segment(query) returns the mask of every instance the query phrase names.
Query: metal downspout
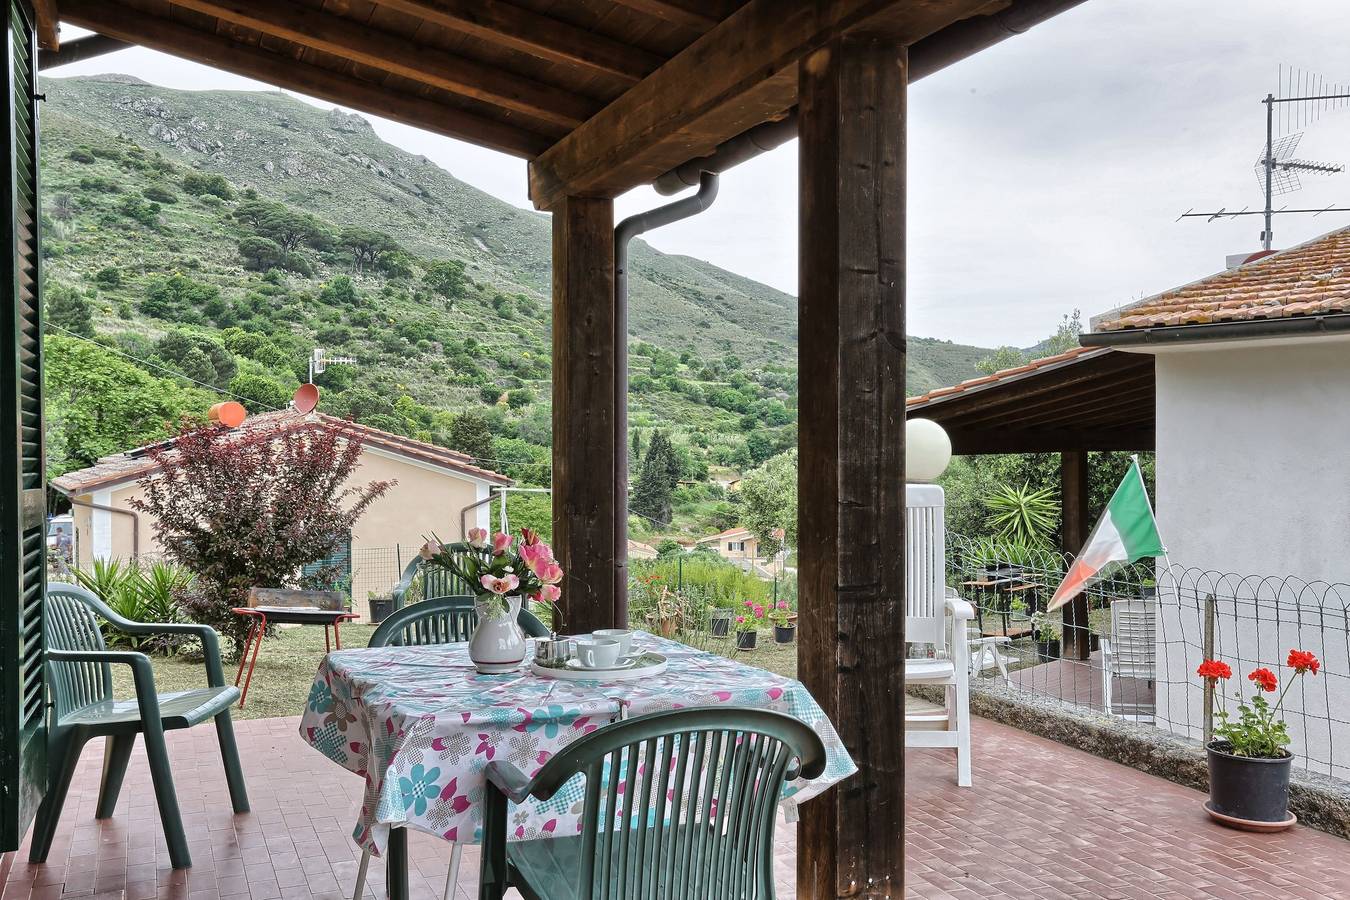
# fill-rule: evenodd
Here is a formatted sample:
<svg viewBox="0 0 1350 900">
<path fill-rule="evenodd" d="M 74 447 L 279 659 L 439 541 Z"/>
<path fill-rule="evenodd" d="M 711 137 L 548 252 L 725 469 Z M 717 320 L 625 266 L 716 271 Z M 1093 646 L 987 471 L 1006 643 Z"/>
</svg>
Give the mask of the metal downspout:
<svg viewBox="0 0 1350 900">
<path fill-rule="evenodd" d="M 140 527 L 139 514 L 135 511 L 79 499 L 66 493 L 67 498 L 73 506 L 78 506 L 111 513 L 129 516 L 132 520 L 132 550 L 133 558 L 139 558 L 139 537 Z"/>
<path fill-rule="evenodd" d="M 637 235 L 693 216 L 709 208 L 717 197 L 719 183 L 718 174 L 704 171 L 699 177 L 699 187 L 696 193 L 673 202 L 626 218 L 615 228 L 615 401 L 614 438 L 616 454 L 615 473 L 615 561 L 613 623 L 616 627 L 626 627 L 628 612 L 627 593 L 628 571 L 628 419 L 627 406 L 628 384 L 628 244 Z"/>
</svg>

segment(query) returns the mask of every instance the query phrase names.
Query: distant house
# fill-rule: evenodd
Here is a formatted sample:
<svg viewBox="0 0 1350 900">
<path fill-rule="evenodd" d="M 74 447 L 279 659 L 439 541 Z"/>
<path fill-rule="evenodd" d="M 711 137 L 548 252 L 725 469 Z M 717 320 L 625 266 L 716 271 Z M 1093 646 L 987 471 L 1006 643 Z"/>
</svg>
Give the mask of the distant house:
<svg viewBox="0 0 1350 900">
<path fill-rule="evenodd" d="M 751 562 L 759 556 L 759 540 L 749 529 L 737 527 L 726 530 L 717 534 L 702 538 L 696 541 L 696 548 L 712 549 L 726 559 L 737 562 Z"/>
<path fill-rule="evenodd" d="M 656 548 L 648 544 L 631 539 L 628 540 L 628 557 L 631 559 L 653 559 L 657 558 L 659 554 Z"/>
<path fill-rule="evenodd" d="M 356 481 L 397 480 L 397 484 L 370 506 L 355 527 L 347 549 L 356 611 L 365 614 L 368 591 L 387 592 L 399 577 L 401 569 L 432 532 L 446 540 L 461 539 L 464 521 L 469 527 L 489 525 L 489 491 L 495 486 L 510 486 L 513 482 L 505 476 L 475 465 L 469 456 L 431 444 L 317 413 L 304 414 L 289 410 L 251 416 L 237 430 L 241 433 L 291 430 L 316 423 L 339 425 L 358 434 L 363 442 L 362 458 L 352 478 Z M 100 459 L 95 465 L 54 478 L 51 485 L 72 499 L 76 565 L 87 566 L 94 560 L 160 554 L 152 521 L 131 507 L 130 501 L 142 493 L 137 481 L 157 468 L 144 447 Z"/>
</svg>

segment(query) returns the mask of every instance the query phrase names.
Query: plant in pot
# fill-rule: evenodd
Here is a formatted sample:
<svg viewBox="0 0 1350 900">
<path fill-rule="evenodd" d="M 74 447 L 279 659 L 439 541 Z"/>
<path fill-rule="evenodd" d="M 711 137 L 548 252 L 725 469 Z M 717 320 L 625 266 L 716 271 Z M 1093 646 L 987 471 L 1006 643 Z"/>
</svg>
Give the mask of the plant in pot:
<svg viewBox="0 0 1350 900">
<path fill-rule="evenodd" d="M 660 594 L 656 597 L 647 616 L 648 623 L 657 630 L 660 636 L 673 639 L 679 629 L 681 619 L 682 603 L 679 594 L 670 590 L 667 586 L 662 586 Z"/>
<path fill-rule="evenodd" d="M 1141 598 L 1147 600 L 1157 598 L 1157 589 L 1155 579 L 1147 578 L 1141 582 L 1140 594 Z"/>
<path fill-rule="evenodd" d="M 1058 659 L 1060 655 L 1060 628 L 1050 620 L 1045 612 L 1035 612 L 1031 618 L 1033 637 L 1039 658 L 1043 660 L 1051 660 Z"/>
<path fill-rule="evenodd" d="M 757 643 L 758 626 L 765 616 L 765 607 L 756 604 L 751 600 L 746 600 L 745 605 L 745 612 L 736 617 L 736 630 L 737 650 L 751 650 L 755 648 Z"/>
<path fill-rule="evenodd" d="M 791 620 L 790 604 L 785 600 L 780 600 L 767 612 L 767 617 L 773 626 L 775 643 L 780 644 L 788 644 L 793 642 L 797 624 Z"/>
<path fill-rule="evenodd" d="M 1230 715 L 1220 683 L 1232 677 L 1231 666 L 1219 660 L 1203 660 L 1196 672 L 1219 699 L 1219 707 L 1207 750 L 1211 799 L 1204 805 L 1208 813 L 1220 823 L 1247 830 L 1276 831 L 1290 827 L 1297 819 L 1288 811 L 1289 781 L 1293 756 L 1286 748 L 1290 742 L 1285 721 L 1280 716 L 1284 699 L 1295 680 L 1309 673 L 1317 675 L 1321 664 L 1313 653 L 1291 649 L 1285 665 L 1293 671 L 1281 691 L 1277 675 L 1269 668 L 1257 668 L 1247 675 L 1257 691 L 1248 703 L 1238 690 L 1233 697 L 1237 704 L 1236 716 Z M 1278 696 L 1272 705 L 1265 696 L 1278 692 Z"/>
<path fill-rule="evenodd" d="M 732 609 L 725 607 L 720 607 L 714 604 L 709 604 L 709 631 L 712 636 L 719 637 L 724 637 L 729 634 L 732 615 Z"/>
</svg>

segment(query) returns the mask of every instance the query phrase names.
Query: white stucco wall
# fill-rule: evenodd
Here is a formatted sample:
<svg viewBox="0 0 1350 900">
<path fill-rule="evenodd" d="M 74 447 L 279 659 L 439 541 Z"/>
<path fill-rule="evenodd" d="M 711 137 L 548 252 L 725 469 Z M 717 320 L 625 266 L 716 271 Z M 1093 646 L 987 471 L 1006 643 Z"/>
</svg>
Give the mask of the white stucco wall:
<svg viewBox="0 0 1350 900">
<path fill-rule="evenodd" d="M 1247 576 L 1296 576 L 1304 582 L 1350 582 L 1350 341 L 1305 339 L 1280 342 L 1211 344 L 1165 350 L 1157 355 L 1157 511 L 1160 530 L 1174 565 Z M 1294 752 L 1320 771 L 1350 778 L 1350 718 L 1350 649 L 1345 636 L 1347 592 L 1270 581 L 1202 580 L 1204 588 L 1177 591 L 1160 582 L 1159 650 L 1157 704 L 1159 725 L 1199 737 L 1201 694 L 1193 671 L 1200 660 L 1204 594 L 1230 595 L 1237 601 L 1220 602 L 1217 655 L 1230 661 L 1247 695 L 1245 675 L 1257 665 L 1280 666 L 1289 647 L 1309 648 L 1323 657 L 1325 674 L 1286 701 Z"/>
</svg>

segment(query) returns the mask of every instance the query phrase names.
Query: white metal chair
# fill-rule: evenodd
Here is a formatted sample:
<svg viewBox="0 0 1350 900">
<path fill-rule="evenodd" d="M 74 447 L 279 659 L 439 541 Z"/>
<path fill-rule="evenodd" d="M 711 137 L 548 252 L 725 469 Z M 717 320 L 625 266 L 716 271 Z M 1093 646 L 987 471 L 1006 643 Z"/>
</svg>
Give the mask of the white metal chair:
<svg viewBox="0 0 1350 900">
<path fill-rule="evenodd" d="M 926 684 L 944 687 L 945 706 L 907 709 L 904 747 L 956 749 L 958 786 L 972 785 L 969 701 L 969 648 L 966 625 L 974 616 L 974 608 L 945 586 L 945 499 L 941 488 L 934 485 L 907 485 L 906 642 L 931 647 L 931 657 L 906 659 L 905 676 L 906 685 Z"/>
<path fill-rule="evenodd" d="M 1143 680 L 1152 683 L 1156 676 L 1156 600 L 1148 599 L 1115 600 L 1111 605 L 1111 619 L 1110 636 L 1101 641 L 1104 711 L 1111 715 L 1114 711 L 1113 680 L 1118 677 Z"/>
</svg>

